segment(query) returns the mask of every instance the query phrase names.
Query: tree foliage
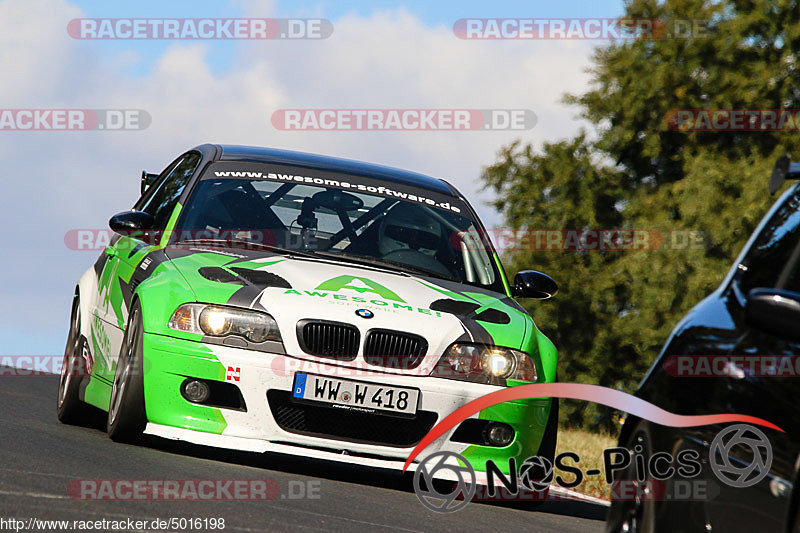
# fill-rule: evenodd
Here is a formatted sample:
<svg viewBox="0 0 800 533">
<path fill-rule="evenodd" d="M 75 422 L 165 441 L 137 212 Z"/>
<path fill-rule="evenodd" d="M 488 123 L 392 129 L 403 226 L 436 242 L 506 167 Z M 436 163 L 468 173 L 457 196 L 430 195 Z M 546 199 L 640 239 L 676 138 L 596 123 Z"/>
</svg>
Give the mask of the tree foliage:
<svg viewBox="0 0 800 533">
<path fill-rule="evenodd" d="M 503 215 L 508 227 L 518 229 L 653 229 L 665 238 L 658 250 L 566 251 L 515 249 L 504 254 L 510 271 L 531 268 L 551 274 L 562 288 L 552 301 L 526 303 L 540 327 L 560 348 L 559 380 L 591 383 L 633 391 L 679 319 L 717 286 L 773 199 L 767 193 L 768 176 L 777 156 L 792 152 L 800 160 L 799 130 L 746 132 L 686 132 L 668 128 L 670 111 L 682 109 L 800 109 L 800 5 L 797 1 L 759 0 L 635 0 L 626 4 L 625 18 L 656 18 L 666 22 L 667 34 L 661 39 L 612 42 L 595 50 L 590 71 L 593 83 L 584 94 L 565 97 L 592 126 L 592 133 L 535 148 L 518 142 L 501 149 L 495 162 L 484 170 L 483 180 L 496 194 L 494 205 Z M 610 412 L 589 404 L 567 403 L 561 415 L 568 424 L 611 428 Z M 674 22 L 682 20 L 701 21 L 704 31 L 685 39 L 671 34 Z M 685 232 L 700 232 L 703 246 L 683 248 Z"/>
</svg>

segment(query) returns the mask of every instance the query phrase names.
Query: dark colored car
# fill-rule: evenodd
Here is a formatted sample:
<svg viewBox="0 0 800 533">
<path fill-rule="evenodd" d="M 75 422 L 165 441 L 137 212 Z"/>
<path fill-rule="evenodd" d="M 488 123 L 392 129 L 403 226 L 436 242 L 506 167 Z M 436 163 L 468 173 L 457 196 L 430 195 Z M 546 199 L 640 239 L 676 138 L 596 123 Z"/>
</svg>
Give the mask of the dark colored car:
<svg viewBox="0 0 800 533">
<path fill-rule="evenodd" d="M 781 427 L 786 433 L 764 429 L 774 455 L 767 475 L 749 487 L 730 486 L 715 474 L 711 464 L 727 461 L 736 469 L 757 463 L 754 450 L 748 443 L 711 450 L 715 438 L 726 425 L 712 425 L 684 428 L 664 427 L 632 416 L 625 420 L 619 440 L 621 447 L 638 449 L 645 465 L 654 454 L 666 452 L 675 458 L 683 450 L 693 450 L 700 459 L 700 473 L 688 481 L 675 476 L 656 485 L 639 482 L 641 489 L 632 497 L 614 496 L 607 523 L 607 532 L 632 531 L 800 531 L 797 518 L 798 492 L 791 489 L 798 483 L 800 419 L 797 408 L 800 391 L 800 330 L 800 184 L 794 184 L 780 197 L 760 223 L 719 288 L 692 309 L 674 329 L 659 356 L 637 389 L 636 395 L 664 409 L 682 415 L 736 413 L 760 417 Z M 773 195 L 786 178 L 800 179 L 800 163 L 790 163 L 786 155 L 776 163 L 769 189 Z M 635 480 L 634 462 L 617 479 Z M 652 486 L 658 486 L 660 495 L 653 495 Z M 661 465 L 661 474 L 669 466 L 666 462 Z M 680 482 L 689 490 L 677 490 Z M 727 458 L 718 450 L 728 450 Z"/>
</svg>

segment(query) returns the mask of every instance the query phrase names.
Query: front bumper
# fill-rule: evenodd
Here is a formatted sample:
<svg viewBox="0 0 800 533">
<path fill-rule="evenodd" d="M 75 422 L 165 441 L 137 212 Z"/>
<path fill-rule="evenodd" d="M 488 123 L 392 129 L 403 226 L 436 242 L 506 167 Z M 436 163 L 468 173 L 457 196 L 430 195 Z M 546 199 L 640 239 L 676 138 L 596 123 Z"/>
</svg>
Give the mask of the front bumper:
<svg viewBox="0 0 800 533">
<path fill-rule="evenodd" d="M 271 451 L 400 470 L 414 446 L 434 424 L 465 404 L 501 387 L 438 378 L 402 375 L 336 366 L 322 360 L 312 361 L 232 347 L 207 344 L 147 333 L 144 337 L 145 401 L 148 423 L 145 433 L 162 437 L 217 447 L 257 452 Z M 419 388 L 421 392 L 417 421 L 393 418 L 383 415 L 361 415 L 358 419 L 358 438 L 353 438 L 343 426 L 336 435 L 321 433 L 318 428 L 289 423 L 292 414 L 284 416 L 275 408 L 291 406 L 275 404 L 291 395 L 294 374 L 298 371 L 398 386 Z M 539 398 L 500 404 L 481 411 L 476 417 L 510 424 L 515 430 L 515 439 L 505 448 L 455 442 L 451 440 L 456 427 L 427 447 L 415 460 L 420 461 L 430 454 L 442 450 L 460 453 L 469 459 L 476 471 L 483 471 L 486 460 L 492 459 L 502 468 L 511 457 L 521 460 L 537 453 L 542 440 L 550 409 L 550 398 Z M 239 388 L 247 411 L 192 404 L 181 395 L 180 386 L 187 377 L 229 383 Z"/>
</svg>

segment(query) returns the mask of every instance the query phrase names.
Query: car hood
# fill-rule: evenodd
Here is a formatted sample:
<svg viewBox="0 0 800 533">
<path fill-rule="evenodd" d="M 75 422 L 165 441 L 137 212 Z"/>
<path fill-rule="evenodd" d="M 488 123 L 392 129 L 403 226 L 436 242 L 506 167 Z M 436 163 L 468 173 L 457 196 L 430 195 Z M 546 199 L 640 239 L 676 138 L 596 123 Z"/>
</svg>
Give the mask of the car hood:
<svg viewBox="0 0 800 533">
<path fill-rule="evenodd" d="M 519 349 L 532 322 L 529 316 L 516 302 L 504 295 L 469 285 L 333 260 L 323 260 L 261 252 L 180 247 L 167 252 L 168 257 L 186 280 L 199 302 L 229 305 L 265 311 L 272 315 L 278 324 L 287 354 L 301 359 L 324 360 L 304 352 L 298 339 L 297 323 L 304 320 L 333 321 L 353 325 L 359 329 L 362 341 L 370 329 L 382 329 L 415 334 L 424 337 L 428 345 L 428 354 L 419 367 L 401 372 L 424 375 L 428 374 L 449 345 L 455 341 L 495 344 Z M 344 366 L 366 366 L 361 357 L 353 361 L 335 363 Z"/>
</svg>

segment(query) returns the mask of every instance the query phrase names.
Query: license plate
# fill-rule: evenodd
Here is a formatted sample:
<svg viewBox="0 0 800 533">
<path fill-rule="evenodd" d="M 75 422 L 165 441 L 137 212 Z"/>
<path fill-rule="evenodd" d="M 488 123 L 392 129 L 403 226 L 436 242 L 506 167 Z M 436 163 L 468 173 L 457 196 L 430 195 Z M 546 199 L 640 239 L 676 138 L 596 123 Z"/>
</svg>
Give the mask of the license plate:
<svg viewBox="0 0 800 533">
<path fill-rule="evenodd" d="M 390 414 L 398 416 L 415 416 L 420 393 L 418 389 L 398 387 L 366 382 L 341 379 L 296 372 L 295 376 L 292 396 L 294 400 L 326 404 L 330 407 L 357 412 Z"/>
</svg>

